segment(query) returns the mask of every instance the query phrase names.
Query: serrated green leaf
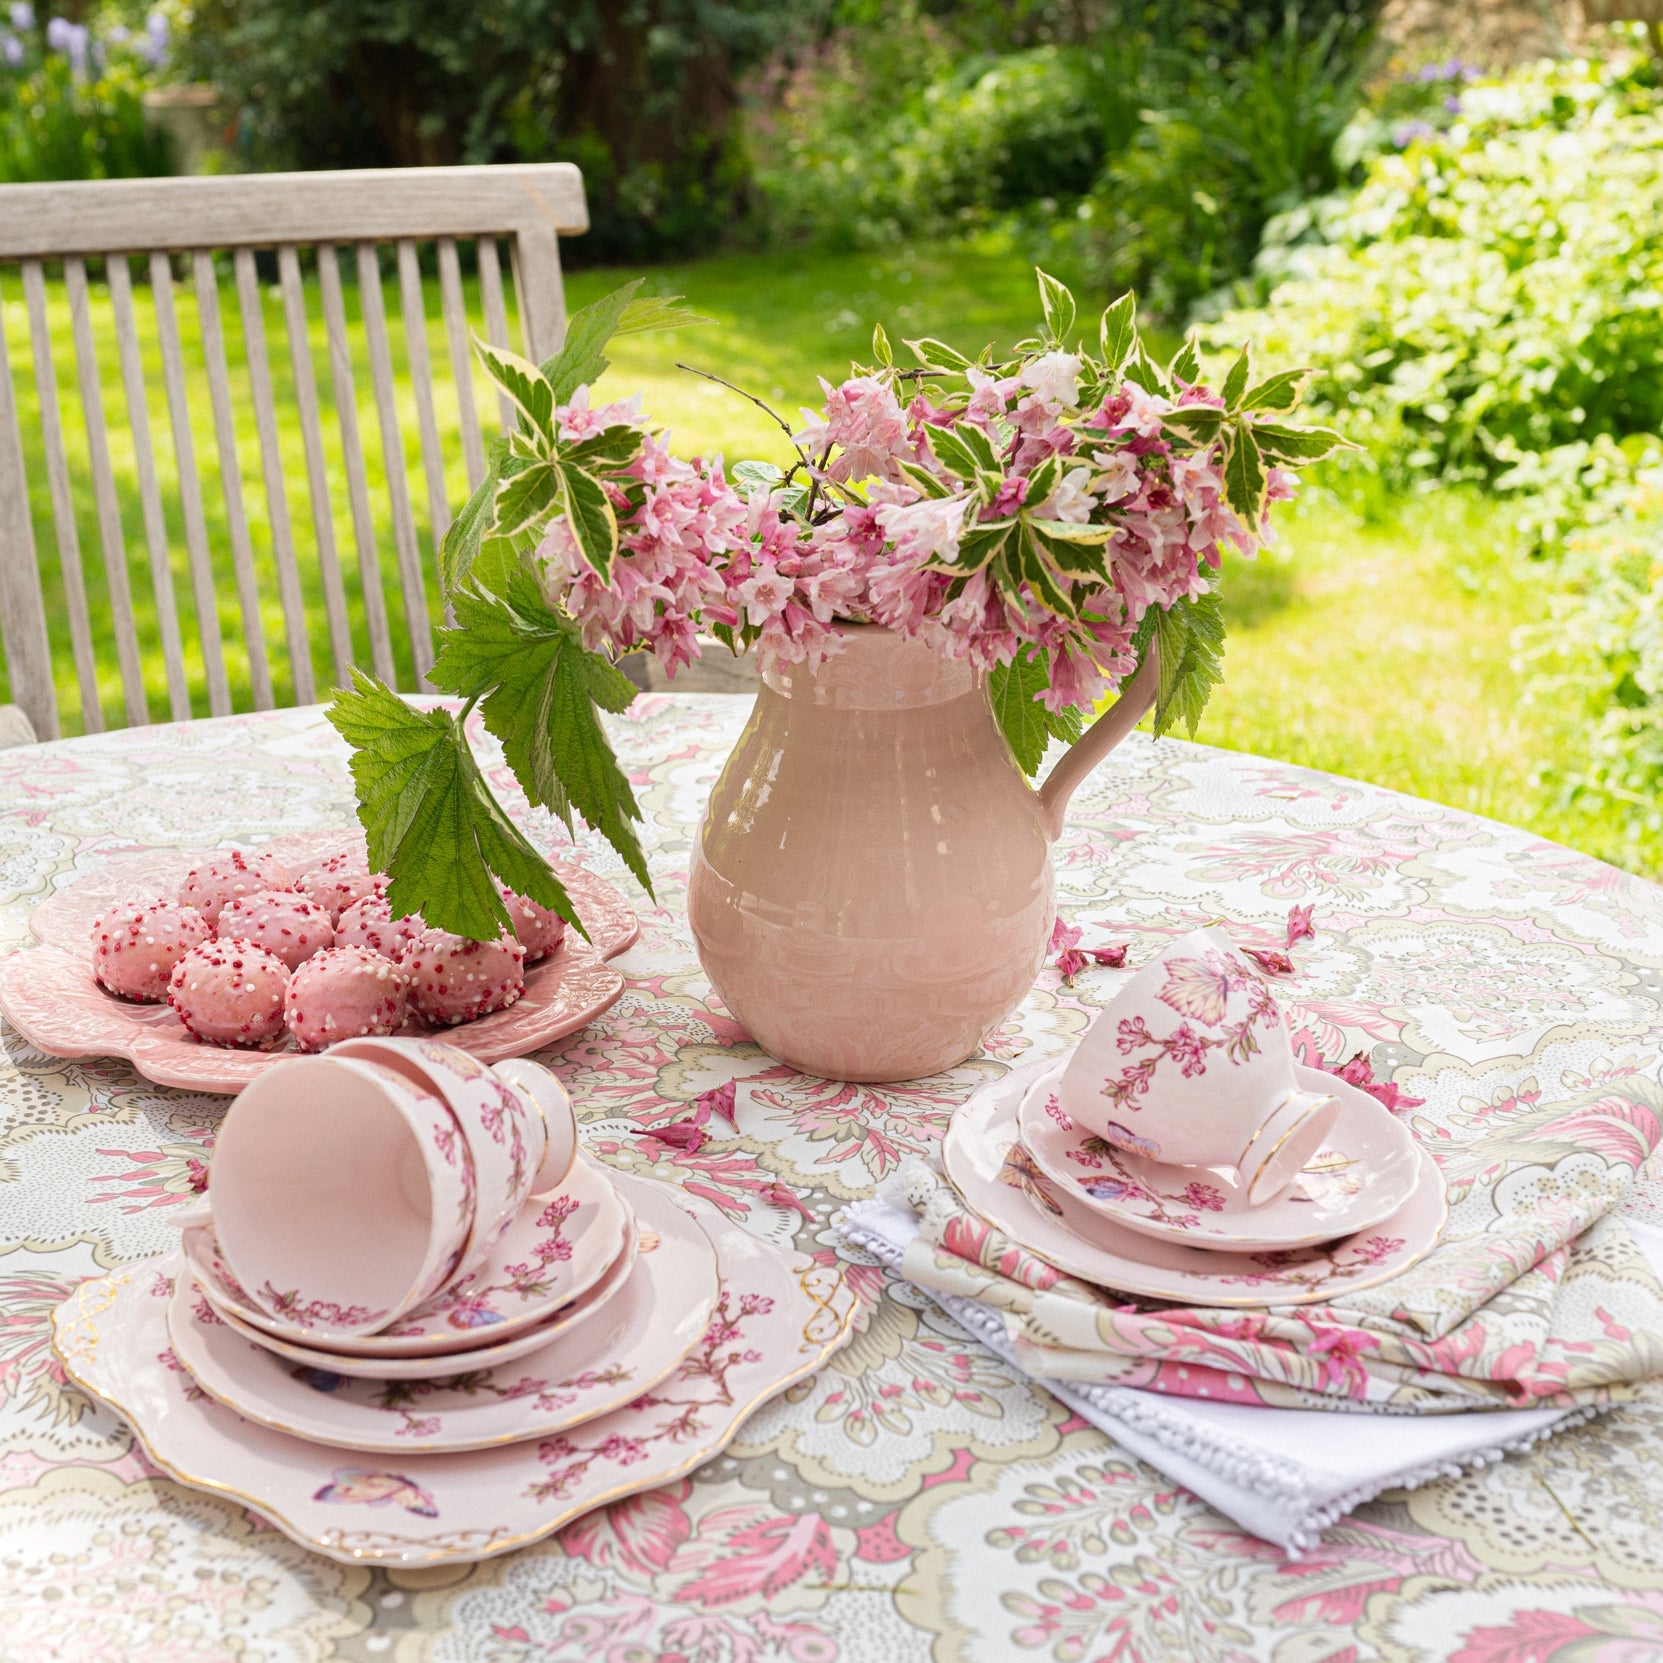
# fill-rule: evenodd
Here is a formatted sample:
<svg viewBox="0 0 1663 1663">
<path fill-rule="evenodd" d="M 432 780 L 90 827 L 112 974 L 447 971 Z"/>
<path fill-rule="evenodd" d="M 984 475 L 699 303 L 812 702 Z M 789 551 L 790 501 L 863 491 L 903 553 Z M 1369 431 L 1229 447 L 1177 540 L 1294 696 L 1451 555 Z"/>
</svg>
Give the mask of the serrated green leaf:
<svg viewBox="0 0 1663 1663">
<path fill-rule="evenodd" d="M 1243 345 L 1240 353 L 1227 373 L 1220 391 L 1227 408 L 1232 412 L 1237 410 L 1248 386 L 1251 373 L 1251 343 Z"/>
<path fill-rule="evenodd" d="M 886 333 L 881 323 L 876 323 L 874 327 L 872 342 L 874 358 L 877 363 L 890 368 L 894 362 L 892 349 Z"/>
<path fill-rule="evenodd" d="M 573 314 L 568 321 L 565 339 L 560 351 L 540 365 L 542 373 L 552 386 L 558 403 L 567 403 L 579 386 L 593 384 L 609 365 L 603 350 L 608 341 L 617 333 L 626 309 L 644 280 L 635 279 Z"/>
<path fill-rule="evenodd" d="M 499 385 L 530 423 L 533 431 L 550 443 L 553 438 L 553 412 L 556 401 L 555 390 L 537 367 L 506 348 L 495 347 L 476 334 L 474 338 L 475 351 L 492 379 Z"/>
<path fill-rule="evenodd" d="M 388 902 L 400 913 L 419 913 L 430 926 L 480 940 L 492 939 L 511 923 L 493 879 L 553 909 L 583 932 L 568 894 L 543 858 L 493 799 L 468 746 L 461 723 L 446 710 L 415 711 L 382 685 L 354 669 L 352 687 L 336 693 L 327 717 L 354 750 L 350 763 L 371 862 L 389 874 Z"/>
<path fill-rule="evenodd" d="M 440 561 L 442 585 L 447 594 L 465 579 L 478 554 L 483 539 L 492 523 L 498 480 L 494 465 L 486 474 L 448 529 L 442 541 Z"/>
<path fill-rule="evenodd" d="M 1159 651 L 1158 686 L 1153 730 L 1158 738 L 1182 721 L 1192 739 L 1211 692 L 1223 679 L 1222 652 L 1225 629 L 1220 597 L 1216 591 L 1177 603 L 1167 611 L 1155 610 L 1154 635 Z"/>
<path fill-rule="evenodd" d="M 1056 279 L 1036 268 L 1043 313 L 1050 341 L 1059 345 L 1065 342 L 1074 325 L 1076 314 L 1076 303 L 1069 289 Z"/>
<path fill-rule="evenodd" d="M 625 305 L 610 338 L 653 332 L 671 331 L 714 324 L 716 320 L 685 305 L 681 296 L 646 296 L 629 300 Z"/>
<path fill-rule="evenodd" d="M 1241 408 L 1248 410 L 1290 411 L 1299 403 L 1305 385 L 1315 371 L 1309 369 L 1297 369 L 1270 376 L 1249 389 L 1242 400 Z"/>
<path fill-rule="evenodd" d="M 617 551 L 619 535 L 615 511 L 600 481 L 580 467 L 562 466 L 559 471 L 564 509 L 575 540 L 583 557 L 603 583 L 609 581 L 612 561 Z"/>
<path fill-rule="evenodd" d="M 1195 383 L 1200 369 L 1200 355 L 1197 338 L 1193 334 L 1188 337 L 1169 365 L 1169 375 L 1176 382 L 1191 385 Z"/>
<path fill-rule="evenodd" d="M 1028 649 L 1010 664 L 997 666 L 988 677 L 988 694 L 993 713 L 1021 771 L 1031 777 L 1039 770 L 1050 741 L 1055 737 L 1071 743 L 1080 736 L 1083 725 L 1080 713 L 1069 708 L 1052 714 L 1038 698 L 1049 685 L 1049 668 L 1044 656 Z"/>
<path fill-rule="evenodd" d="M 1127 291 L 1103 312 L 1100 327 L 1100 346 L 1107 370 L 1112 374 L 1120 372 L 1132 356 L 1137 340 L 1135 313 L 1136 299 L 1132 291 Z"/>
<path fill-rule="evenodd" d="M 1227 433 L 1225 439 L 1224 474 L 1226 500 L 1250 534 L 1258 535 L 1265 504 L 1267 475 L 1262 456 L 1251 429 L 1245 426 L 1237 426 Z"/>
<path fill-rule="evenodd" d="M 970 367 L 971 361 L 949 346 L 934 338 L 927 337 L 916 340 L 909 339 L 904 342 L 924 366 L 961 370 Z"/>
<path fill-rule="evenodd" d="M 1341 449 L 1358 448 L 1334 430 L 1320 427 L 1297 428 L 1262 422 L 1253 424 L 1251 430 L 1262 453 L 1276 460 L 1303 463 L 1321 460 Z"/>
<path fill-rule="evenodd" d="M 643 854 L 631 823 L 641 817 L 628 782 L 614 757 L 597 711 L 622 712 L 634 697 L 636 688 L 604 655 L 584 650 L 576 621 L 548 605 L 529 563 L 504 557 L 493 570 L 481 572 L 491 584 L 472 583 L 454 597 L 456 626 L 440 630 L 437 657 L 429 678 L 437 688 L 479 700 L 484 723 L 503 745 L 505 757 L 531 803 L 555 812 L 570 826 L 573 809 L 606 838 L 645 887 L 651 888 Z"/>
<path fill-rule="evenodd" d="M 547 462 L 534 462 L 524 466 L 522 470 L 500 482 L 495 498 L 490 535 L 494 538 L 509 538 L 539 526 L 549 515 L 558 502 L 561 488 L 561 474 Z"/>
</svg>

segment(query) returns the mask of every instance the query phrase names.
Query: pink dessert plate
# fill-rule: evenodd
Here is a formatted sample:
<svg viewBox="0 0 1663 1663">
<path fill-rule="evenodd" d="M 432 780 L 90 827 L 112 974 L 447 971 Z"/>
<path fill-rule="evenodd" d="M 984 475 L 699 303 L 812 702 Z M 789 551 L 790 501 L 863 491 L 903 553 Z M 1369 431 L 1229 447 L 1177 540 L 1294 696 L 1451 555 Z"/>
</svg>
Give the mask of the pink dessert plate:
<svg viewBox="0 0 1663 1663">
<path fill-rule="evenodd" d="M 1238 1252 L 1213 1251 L 1141 1235 L 1086 1208 L 1064 1187 L 1053 1182 L 1019 1141 L 1017 1113 L 1024 1092 L 1055 1063 L 1047 1060 L 1013 1072 L 979 1090 L 953 1114 L 941 1153 L 947 1178 L 969 1209 L 1060 1270 L 1092 1283 L 1145 1297 L 1185 1304 L 1224 1307 L 1258 1307 L 1318 1303 L 1390 1280 L 1423 1258 L 1435 1246 L 1448 1216 L 1443 1178 L 1429 1151 L 1419 1150 L 1420 1178 L 1403 1206 L 1376 1229 L 1316 1248 Z"/>
<path fill-rule="evenodd" d="M 1056 1090 L 1064 1068 L 1060 1064 L 1031 1084 L 1018 1107 L 1018 1135 L 1043 1172 L 1084 1208 L 1106 1220 L 1145 1235 L 1216 1251 L 1246 1252 L 1311 1246 L 1353 1235 L 1382 1223 L 1401 1209 L 1418 1183 L 1421 1168 L 1416 1143 L 1409 1129 L 1367 1093 L 1329 1074 L 1295 1065 L 1300 1089 L 1325 1091 L 1340 1099 L 1341 1112 L 1325 1143 L 1288 1189 L 1271 1201 L 1251 1207 L 1233 1167 L 1181 1167 L 1138 1155 L 1085 1130 L 1060 1107 Z"/>
<path fill-rule="evenodd" d="M 220 1254 L 210 1225 L 185 1230 L 182 1243 L 192 1272 L 214 1304 L 255 1330 L 315 1350 L 369 1358 L 443 1355 L 498 1341 L 523 1328 L 544 1321 L 591 1290 L 634 1242 L 635 1223 L 628 1203 L 608 1173 L 580 1155 L 559 1191 L 528 1199 L 482 1268 L 377 1334 L 335 1335 L 270 1317 L 249 1300 Z"/>
<path fill-rule="evenodd" d="M 288 1363 L 229 1329 L 188 1273 L 177 1277 L 167 1320 L 174 1353 L 202 1389 L 245 1419 L 311 1441 L 371 1453 L 466 1451 L 561 1432 L 617 1409 L 648 1391 L 673 1371 L 705 1330 L 720 1291 L 715 1248 L 702 1230 L 660 1187 L 637 1183 L 634 1197 L 652 1249 L 632 1255 L 633 1270 L 600 1318 L 545 1343 L 508 1369 L 483 1368 L 464 1355 L 465 1372 L 426 1381 L 372 1381 Z"/>
<path fill-rule="evenodd" d="M 241 1501 L 305 1547 L 345 1563 L 410 1567 L 466 1563 L 503 1554 L 549 1536 L 590 1509 L 679 1478 L 716 1456 L 760 1405 L 821 1367 L 849 1338 L 858 1300 L 838 1269 L 761 1241 L 697 1198 L 676 1191 L 672 1199 L 692 1216 L 715 1246 L 722 1289 L 709 1322 L 675 1372 L 628 1404 L 557 1438 L 522 1440 L 465 1453 L 355 1456 L 249 1422 L 202 1391 L 169 1344 L 166 1315 L 176 1278 L 187 1273 L 180 1255 L 130 1264 L 81 1285 L 54 1313 L 54 1346 L 71 1379 L 130 1423 L 149 1458 L 177 1483 Z"/>
<path fill-rule="evenodd" d="M 157 852 L 116 859 L 70 884 L 35 909 L 28 922 L 41 947 L 0 959 L 0 1012 L 31 1046 L 53 1056 L 113 1055 L 128 1059 L 141 1074 L 157 1083 L 198 1091 L 235 1094 L 277 1059 L 294 1053 L 291 1040 L 271 1051 L 245 1051 L 198 1042 L 167 1006 L 133 1003 L 106 992 L 92 978 L 90 940 L 93 922 L 113 904 L 171 895 L 187 872 L 215 850 Z M 433 1033 L 488 1063 L 528 1054 L 578 1030 L 614 1003 L 625 983 L 607 961 L 628 949 L 639 933 L 639 918 L 616 888 L 569 861 L 550 860 L 591 936 L 587 944 L 571 930 L 555 953 L 527 968 L 525 992 L 515 1005 L 459 1026 L 434 1029 L 412 1016 L 404 1031 L 416 1035 Z M 356 843 L 351 833 L 335 832 L 286 835 L 261 846 L 292 869 L 300 871 Z"/>
<path fill-rule="evenodd" d="M 492 1368 L 525 1356 L 576 1330 L 604 1309 L 631 1276 L 637 1255 L 652 1248 L 652 1232 L 637 1232 L 604 1276 L 589 1290 L 542 1321 L 497 1342 L 489 1328 L 473 1332 L 478 1344 L 406 1357 L 366 1357 L 321 1350 L 284 1340 L 254 1327 L 228 1307 L 208 1299 L 228 1328 L 279 1357 L 302 1367 L 359 1379 L 386 1381 L 424 1381 L 466 1366 L 469 1371 Z M 198 1290 L 204 1286 L 191 1277 Z"/>
</svg>

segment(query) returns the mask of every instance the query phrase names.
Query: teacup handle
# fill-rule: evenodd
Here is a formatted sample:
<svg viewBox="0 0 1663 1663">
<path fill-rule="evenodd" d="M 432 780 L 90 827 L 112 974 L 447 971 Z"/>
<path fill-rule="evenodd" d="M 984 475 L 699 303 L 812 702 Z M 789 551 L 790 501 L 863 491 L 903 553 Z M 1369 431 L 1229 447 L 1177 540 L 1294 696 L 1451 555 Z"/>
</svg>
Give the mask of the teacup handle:
<svg viewBox="0 0 1663 1663">
<path fill-rule="evenodd" d="M 542 1194 L 561 1185 L 570 1172 L 578 1150 L 577 1124 L 569 1096 L 561 1082 L 550 1070 L 528 1059 L 514 1058 L 493 1065 L 492 1072 L 526 1093 L 542 1112 L 547 1132 L 544 1156 L 532 1185 L 532 1194 Z"/>
<path fill-rule="evenodd" d="M 164 1215 L 166 1223 L 182 1232 L 212 1225 L 212 1210 L 208 1198 L 204 1196 L 198 1200 L 170 1210 Z"/>
</svg>

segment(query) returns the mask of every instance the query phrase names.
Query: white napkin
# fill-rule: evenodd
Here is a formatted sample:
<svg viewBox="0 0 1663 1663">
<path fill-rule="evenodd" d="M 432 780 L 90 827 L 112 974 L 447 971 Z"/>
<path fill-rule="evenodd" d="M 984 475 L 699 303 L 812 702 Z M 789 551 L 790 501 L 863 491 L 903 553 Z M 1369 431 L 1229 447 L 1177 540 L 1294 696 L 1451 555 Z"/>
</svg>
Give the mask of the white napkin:
<svg viewBox="0 0 1663 1663">
<path fill-rule="evenodd" d="M 1600 1408 L 1516 1410 L 1415 1416 L 1285 1409 L 1207 1402 L 1126 1388 L 1043 1381 L 1038 1382 L 1135 1456 L 1159 1469 L 1255 1535 L 1284 1548 L 1292 1558 L 1318 1545 L 1321 1531 L 1387 1488 L 1409 1488 L 1479 1467 L 1592 1417 Z M 899 1195 L 885 1194 L 847 1207 L 834 1222 L 845 1239 L 895 1269 L 918 1229 L 917 1217 Z M 923 1289 L 953 1319 L 1015 1367 L 1014 1355 L 998 1313 L 977 1302 Z M 1663 1274 L 1663 1229 L 1627 1221 L 1654 1268 Z"/>
</svg>

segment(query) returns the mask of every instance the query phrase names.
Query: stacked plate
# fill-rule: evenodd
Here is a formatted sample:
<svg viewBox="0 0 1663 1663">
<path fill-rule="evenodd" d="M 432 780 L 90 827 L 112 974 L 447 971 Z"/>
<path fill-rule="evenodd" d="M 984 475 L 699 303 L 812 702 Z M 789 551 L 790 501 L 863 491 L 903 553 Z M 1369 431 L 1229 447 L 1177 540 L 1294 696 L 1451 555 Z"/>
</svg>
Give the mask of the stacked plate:
<svg viewBox="0 0 1663 1663">
<path fill-rule="evenodd" d="M 1056 1106 L 1066 1058 L 1017 1070 L 978 1092 L 954 1116 L 943 1144 L 943 1168 L 969 1209 L 1065 1273 L 1108 1288 L 1184 1304 L 1247 1307 L 1320 1302 L 1389 1280 L 1425 1255 L 1436 1242 L 1448 1215 L 1444 1184 L 1436 1164 L 1404 1125 L 1368 1094 L 1323 1071 L 1295 1065 L 1299 1088 L 1339 1099 L 1339 1112 L 1327 1137 L 1277 1200 L 1250 1207 L 1236 1168 L 1167 1165 L 1085 1131 Z"/>
<path fill-rule="evenodd" d="M 201 1214 L 184 1229 L 180 1252 L 83 1285 L 55 1314 L 54 1344 L 70 1375 L 128 1419 L 155 1462 L 183 1483 L 241 1497 L 306 1545 L 341 1559 L 413 1565 L 488 1557 L 546 1535 L 589 1507 L 665 1481 L 711 1457 L 754 1406 L 820 1365 L 848 1336 L 854 1298 L 835 1271 L 752 1238 L 706 1204 L 658 1182 L 612 1173 L 578 1153 L 553 1188 L 525 1198 L 477 1263 L 383 1323 L 356 1305 L 273 1295 L 273 1280 L 236 1275 L 232 1215 L 248 1230 L 230 1161 L 210 1173 L 220 1219 Z M 423 1042 L 406 1050 L 404 1077 L 435 1101 L 446 1092 L 445 1065 L 460 1054 Z M 539 1087 L 532 1064 L 504 1064 L 522 1108 Z M 387 1164 L 387 1187 L 415 1193 L 412 1169 Z M 350 1064 L 378 1091 L 387 1087 L 379 1068 Z M 519 1152 L 527 1177 L 540 1166 L 535 1141 Z M 281 1211 L 266 1218 L 256 1244 L 280 1234 Z M 280 1105 L 298 1120 L 310 1106 L 291 1096 Z M 334 1246 L 316 1258 L 326 1272 L 339 1258 Z M 230 1146 L 228 1119 L 215 1160 Z"/>
</svg>

